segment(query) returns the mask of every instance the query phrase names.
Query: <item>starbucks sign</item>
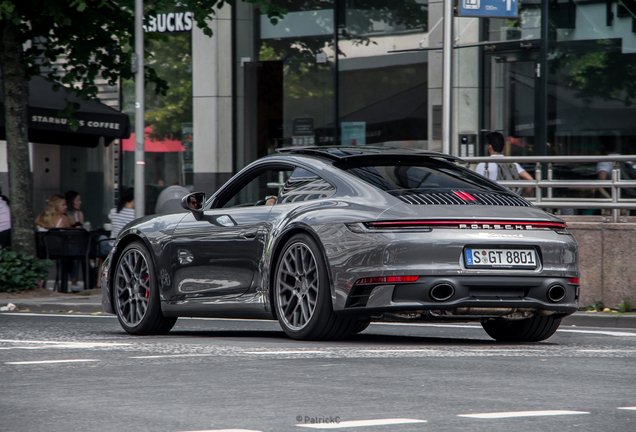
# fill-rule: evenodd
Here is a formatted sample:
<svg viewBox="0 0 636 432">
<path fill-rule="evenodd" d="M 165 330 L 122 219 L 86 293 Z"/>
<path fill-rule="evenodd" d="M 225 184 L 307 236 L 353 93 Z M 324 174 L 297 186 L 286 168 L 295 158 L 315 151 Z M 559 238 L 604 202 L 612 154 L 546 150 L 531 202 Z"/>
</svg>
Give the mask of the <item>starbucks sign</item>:
<svg viewBox="0 0 636 432">
<path fill-rule="evenodd" d="M 172 12 L 170 13 L 165 13 L 147 17 L 144 27 L 145 32 L 178 32 L 191 31 L 193 24 L 193 12 Z"/>
</svg>

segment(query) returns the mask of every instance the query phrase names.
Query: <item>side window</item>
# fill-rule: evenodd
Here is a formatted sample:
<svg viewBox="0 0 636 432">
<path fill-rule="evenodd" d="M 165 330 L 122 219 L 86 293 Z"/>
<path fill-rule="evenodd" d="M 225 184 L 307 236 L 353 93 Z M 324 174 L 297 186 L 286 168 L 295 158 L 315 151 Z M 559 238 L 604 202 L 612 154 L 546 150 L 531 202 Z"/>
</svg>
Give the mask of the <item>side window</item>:
<svg viewBox="0 0 636 432">
<path fill-rule="evenodd" d="M 329 197 L 335 193 L 335 188 L 329 183 L 319 176 L 302 168 L 296 168 L 285 184 L 276 203 L 286 203 L 306 201 Z"/>
<path fill-rule="evenodd" d="M 222 198 L 220 208 L 257 206 L 268 204 L 273 204 L 273 199 L 267 200 L 268 196 L 278 198 L 286 183 L 292 173 L 291 169 L 277 168 L 259 172 L 249 179 L 244 184 L 235 194 L 227 198 Z"/>
</svg>

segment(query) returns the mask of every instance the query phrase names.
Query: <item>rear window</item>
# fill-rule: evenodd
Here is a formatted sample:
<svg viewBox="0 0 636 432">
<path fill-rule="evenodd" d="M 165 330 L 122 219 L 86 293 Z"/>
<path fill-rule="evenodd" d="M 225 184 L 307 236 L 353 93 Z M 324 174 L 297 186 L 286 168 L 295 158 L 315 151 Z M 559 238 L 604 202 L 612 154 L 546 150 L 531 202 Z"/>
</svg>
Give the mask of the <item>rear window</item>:
<svg viewBox="0 0 636 432">
<path fill-rule="evenodd" d="M 509 191 L 470 170 L 451 163 L 441 162 L 433 160 L 424 160 L 416 164 L 411 161 L 400 163 L 382 163 L 351 165 L 340 167 L 346 171 L 384 191 L 391 192 L 446 192 L 454 190 L 508 193 Z"/>
<path fill-rule="evenodd" d="M 464 205 L 469 204 L 511 206 L 533 206 L 528 201 L 505 188 L 468 169 L 449 162 L 428 158 L 416 158 L 400 159 L 386 158 L 382 160 L 375 158 L 363 158 L 355 161 L 350 160 L 337 166 L 345 171 L 370 184 L 398 198 L 407 204 L 420 205 Z"/>
</svg>

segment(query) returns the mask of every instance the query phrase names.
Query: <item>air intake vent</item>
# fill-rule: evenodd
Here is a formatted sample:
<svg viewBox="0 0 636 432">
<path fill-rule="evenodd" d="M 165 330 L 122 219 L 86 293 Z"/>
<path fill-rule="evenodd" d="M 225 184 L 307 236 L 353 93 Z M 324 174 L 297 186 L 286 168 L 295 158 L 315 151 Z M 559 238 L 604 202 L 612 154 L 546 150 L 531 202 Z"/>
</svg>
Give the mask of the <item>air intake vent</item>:
<svg viewBox="0 0 636 432">
<path fill-rule="evenodd" d="M 468 194 L 464 192 L 459 193 L 453 192 L 421 193 L 401 193 L 397 191 L 391 193 L 399 199 L 408 204 L 417 205 L 483 205 L 532 207 L 532 204 L 523 198 L 513 193 L 508 194 L 480 193 L 475 192 Z"/>
</svg>

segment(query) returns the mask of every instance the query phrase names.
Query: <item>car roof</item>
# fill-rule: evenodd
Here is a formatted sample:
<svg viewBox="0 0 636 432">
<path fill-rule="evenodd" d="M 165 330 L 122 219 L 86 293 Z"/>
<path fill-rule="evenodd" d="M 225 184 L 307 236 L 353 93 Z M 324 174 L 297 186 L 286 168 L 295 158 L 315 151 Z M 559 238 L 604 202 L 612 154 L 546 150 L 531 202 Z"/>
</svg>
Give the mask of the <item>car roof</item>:
<svg viewBox="0 0 636 432">
<path fill-rule="evenodd" d="M 376 146 L 307 146 L 305 147 L 286 147 L 276 149 L 276 153 L 282 155 L 308 155 L 321 157 L 335 161 L 346 161 L 373 156 L 387 157 L 388 156 L 421 156 L 433 158 L 437 158 L 454 161 L 461 161 L 462 159 L 458 157 L 442 153 L 431 151 L 402 147 Z"/>
</svg>

